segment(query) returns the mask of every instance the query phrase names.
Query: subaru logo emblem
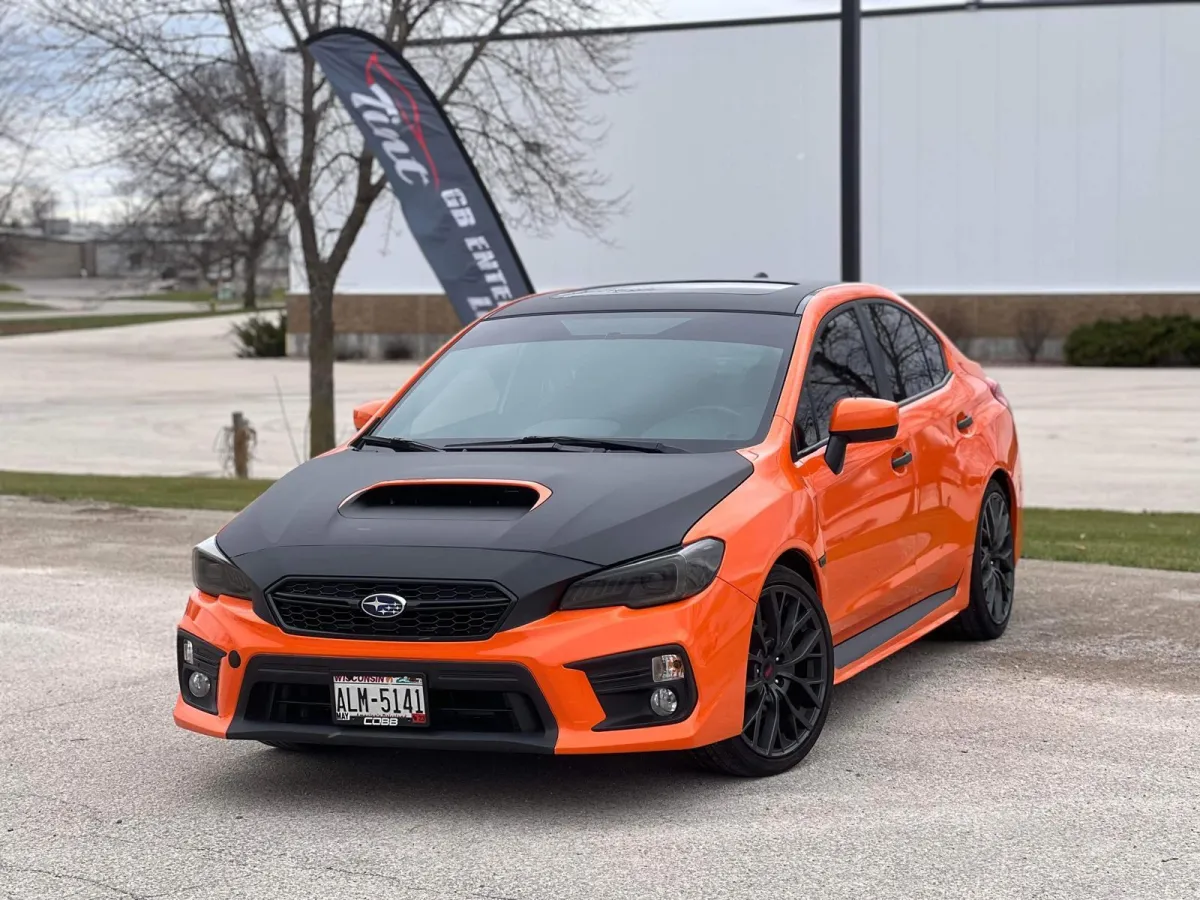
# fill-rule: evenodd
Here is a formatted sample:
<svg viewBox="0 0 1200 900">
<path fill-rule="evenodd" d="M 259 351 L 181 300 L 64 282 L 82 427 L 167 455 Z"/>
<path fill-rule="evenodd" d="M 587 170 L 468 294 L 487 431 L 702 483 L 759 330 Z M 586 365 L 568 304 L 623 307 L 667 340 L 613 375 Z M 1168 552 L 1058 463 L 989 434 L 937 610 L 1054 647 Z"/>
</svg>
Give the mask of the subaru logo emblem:
<svg viewBox="0 0 1200 900">
<path fill-rule="evenodd" d="M 404 598 L 398 595 L 386 593 L 374 593 L 362 600 L 360 605 L 363 612 L 372 617 L 382 619 L 390 619 L 401 615 L 406 608 L 407 602 Z"/>
</svg>

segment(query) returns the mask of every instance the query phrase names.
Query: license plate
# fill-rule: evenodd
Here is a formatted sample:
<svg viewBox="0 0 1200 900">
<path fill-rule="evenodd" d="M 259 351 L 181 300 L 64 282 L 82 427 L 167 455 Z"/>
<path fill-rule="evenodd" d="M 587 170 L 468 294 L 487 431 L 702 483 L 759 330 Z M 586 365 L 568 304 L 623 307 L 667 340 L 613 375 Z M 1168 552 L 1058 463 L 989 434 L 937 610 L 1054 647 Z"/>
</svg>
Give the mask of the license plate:
<svg viewBox="0 0 1200 900">
<path fill-rule="evenodd" d="M 428 715 L 425 687 L 423 676 L 405 675 L 390 676 L 368 675 L 333 675 L 334 721 L 338 723 L 378 727 L 428 726 Z"/>
</svg>

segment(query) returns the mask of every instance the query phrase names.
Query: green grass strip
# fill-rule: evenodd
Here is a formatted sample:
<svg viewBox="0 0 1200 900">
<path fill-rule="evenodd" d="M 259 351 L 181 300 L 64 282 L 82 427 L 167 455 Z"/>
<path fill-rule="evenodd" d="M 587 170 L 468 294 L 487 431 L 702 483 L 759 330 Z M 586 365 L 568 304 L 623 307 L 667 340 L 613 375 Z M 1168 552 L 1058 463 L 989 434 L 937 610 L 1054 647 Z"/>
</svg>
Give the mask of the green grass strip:
<svg viewBox="0 0 1200 900">
<path fill-rule="evenodd" d="M 123 326 L 231 314 L 229 310 L 220 311 L 139 313 L 125 315 L 111 314 L 68 315 L 56 317 L 0 320 L 0 336 L 4 336 Z"/>
<path fill-rule="evenodd" d="M 1102 563 L 1111 565 L 1198 572 L 1200 568 L 1200 513 L 1130 513 L 1090 510 L 1028 509 L 1025 516 L 1024 555 L 1029 558 L 1062 561 Z"/>
<path fill-rule="evenodd" d="M 130 506 L 222 510 L 237 511 L 246 506 L 271 484 L 270 480 L 192 477 L 79 475 L 53 473 L 0 471 L 0 494 L 19 495 L 47 499 L 74 501 L 87 500 Z"/>
</svg>

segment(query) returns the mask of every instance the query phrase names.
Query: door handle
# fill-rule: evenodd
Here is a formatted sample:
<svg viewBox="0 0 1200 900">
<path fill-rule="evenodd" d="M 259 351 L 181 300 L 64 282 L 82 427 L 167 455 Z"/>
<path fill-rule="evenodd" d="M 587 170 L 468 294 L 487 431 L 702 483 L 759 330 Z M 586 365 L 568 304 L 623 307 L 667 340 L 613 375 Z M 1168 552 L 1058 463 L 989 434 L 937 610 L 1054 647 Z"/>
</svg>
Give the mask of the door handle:
<svg viewBox="0 0 1200 900">
<path fill-rule="evenodd" d="M 892 468 L 898 470 L 908 465 L 913 461 L 913 456 L 911 452 L 906 450 L 901 455 L 892 457 L 891 462 Z"/>
<path fill-rule="evenodd" d="M 973 425 L 973 417 L 969 414 L 964 414 L 957 420 L 956 425 L 960 431 L 965 431 Z"/>
</svg>

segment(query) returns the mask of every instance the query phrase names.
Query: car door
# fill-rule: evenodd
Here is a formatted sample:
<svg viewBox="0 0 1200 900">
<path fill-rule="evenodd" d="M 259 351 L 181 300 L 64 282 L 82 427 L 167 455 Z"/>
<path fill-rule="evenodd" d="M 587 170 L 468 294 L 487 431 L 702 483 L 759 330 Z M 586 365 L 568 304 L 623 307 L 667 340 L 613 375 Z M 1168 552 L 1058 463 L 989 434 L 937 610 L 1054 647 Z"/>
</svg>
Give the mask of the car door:
<svg viewBox="0 0 1200 900">
<path fill-rule="evenodd" d="M 888 396 L 900 404 L 901 431 L 910 436 L 915 484 L 915 508 L 911 521 L 915 567 L 913 587 L 917 601 L 952 586 L 961 567 L 954 555 L 960 544 L 950 518 L 953 514 L 952 495 L 962 488 L 963 473 L 957 463 L 956 446 L 962 435 L 953 418 L 957 406 L 952 395 L 960 387 L 951 382 L 940 341 L 915 317 L 896 303 L 880 300 L 865 304 L 872 336 L 878 344 L 885 377 L 891 392 Z"/>
<path fill-rule="evenodd" d="M 812 490 L 824 541 L 824 600 L 835 643 L 910 603 L 914 544 L 909 527 L 915 501 L 915 481 L 911 465 L 903 463 L 908 450 L 908 438 L 902 428 L 894 440 L 849 445 L 843 470 L 835 475 L 822 459 L 833 405 L 844 397 L 881 395 L 875 360 L 867 340 L 859 303 L 848 303 L 831 309 L 818 327 L 809 356 L 795 420 L 797 471 Z"/>
</svg>

